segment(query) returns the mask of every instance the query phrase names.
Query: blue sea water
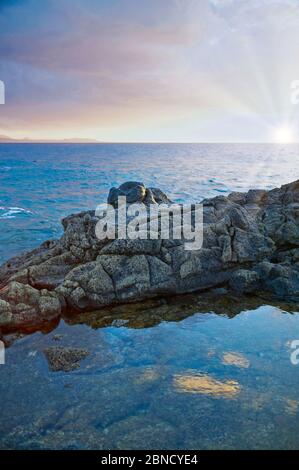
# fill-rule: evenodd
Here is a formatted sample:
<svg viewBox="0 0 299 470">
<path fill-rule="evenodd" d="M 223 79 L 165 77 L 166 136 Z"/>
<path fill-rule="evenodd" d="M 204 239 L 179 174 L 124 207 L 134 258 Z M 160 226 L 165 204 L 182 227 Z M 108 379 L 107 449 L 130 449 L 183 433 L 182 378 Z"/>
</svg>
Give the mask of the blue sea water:
<svg viewBox="0 0 299 470">
<path fill-rule="evenodd" d="M 299 340 L 299 307 L 286 305 L 265 305 L 261 299 L 240 299 L 214 294 L 206 299 L 203 293 L 139 305 L 120 306 L 113 309 L 64 319 L 50 331 L 39 332 L 20 338 L 6 338 L 12 344 L 6 351 L 6 364 L 0 366 L 0 448 L 27 449 L 188 449 L 299 448 L 299 366 L 291 363 L 292 341 Z M 69 213 L 92 208 L 105 200 L 110 187 L 130 179 L 143 181 L 147 185 L 160 187 L 175 201 L 185 202 L 252 188 L 272 188 L 299 178 L 299 145 L 237 144 L 98 144 L 54 144 L 0 144 L 0 262 L 61 234 L 60 219 Z M 78 369 L 68 372 L 51 372 L 43 350 L 50 346 L 73 346 L 87 349 L 89 354 Z"/>
<path fill-rule="evenodd" d="M 62 230 L 60 222 L 61 218 L 77 211 L 94 208 L 99 203 L 105 201 L 110 187 L 128 180 L 142 180 L 146 185 L 160 187 L 174 200 L 180 202 L 199 201 L 203 198 L 223 194 L 227 194 L 233 190 L 242 191 L 257 187 L 269 189 L 299 178 L 299 145 L 255 144 L 0 144 L 0 263 L 18 253 L 36 246 L 47 239 L 59 237 Z"/>
</svg>

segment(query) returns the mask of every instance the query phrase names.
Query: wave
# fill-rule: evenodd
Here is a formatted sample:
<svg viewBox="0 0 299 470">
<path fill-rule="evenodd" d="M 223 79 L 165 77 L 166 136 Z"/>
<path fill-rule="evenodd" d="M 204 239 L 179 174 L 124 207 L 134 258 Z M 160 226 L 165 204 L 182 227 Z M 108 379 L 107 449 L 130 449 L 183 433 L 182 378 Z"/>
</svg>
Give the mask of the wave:
<svg viewBox="0 0 299 470">
<path fill-rule="evenodd" d="M 5 171 L 9 171 L 13 168 L 9 166 L 2 166 L 4 167 L 0 167 L 1 168 L 1 172 Z"/>
<path fill-rule="evenodd" d="M 34 213 L 30 211 L 30 210 L 19 207 L 1 207 L 0 205 L 0 219 L 9 219 L 17 217 L 19 215 L 30 215 Z"/>
</svg>

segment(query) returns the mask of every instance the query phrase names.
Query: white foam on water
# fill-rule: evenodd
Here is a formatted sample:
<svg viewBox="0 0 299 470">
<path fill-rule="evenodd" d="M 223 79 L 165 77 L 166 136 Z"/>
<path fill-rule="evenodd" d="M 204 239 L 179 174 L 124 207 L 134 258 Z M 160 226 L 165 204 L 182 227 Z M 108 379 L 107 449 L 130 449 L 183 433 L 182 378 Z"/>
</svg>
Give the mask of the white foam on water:
<svg viewBox="0 0 299 470">
<path fill-rule="evenodd" d="M 0 205 L 0 211 L 6 211 L 2 214 L 0 214 L 0 219 L 9 219 L 14 218 L 19 214 L 34 214 L 31 211 L 20 207 L 1 207 Z"/>
</svg>

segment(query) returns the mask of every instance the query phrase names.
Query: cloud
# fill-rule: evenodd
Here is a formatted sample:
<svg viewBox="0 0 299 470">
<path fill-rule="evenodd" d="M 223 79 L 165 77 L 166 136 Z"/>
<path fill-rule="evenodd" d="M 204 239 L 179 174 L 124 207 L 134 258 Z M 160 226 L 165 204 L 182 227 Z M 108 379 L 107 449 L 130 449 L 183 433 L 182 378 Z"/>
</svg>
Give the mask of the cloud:
<svg viewBox="0 0 299 470">
<path fill-rule="evenodd" d="M 0 114 L 0 129 L 3 134 L 8 130 L 46 133 L 61 129 L 71 133 L 74 129 L 84 133 L 98 129 L 99 135 L 107 129 L 134 128 L 137 136 L 145 126 L 153 127 L 158 135 L 163 126 L 173 126 L 173 134 L 190 135 L 184 122 L 194 129 L 194 136 L 200 138 L 200 130 L 210 126 L 209 136 L 213 131 L 223 141 L 223 136 L 217 124 L 224 119 L 236 121 L 236 132 L 246 136 L 246 125 L 255 120 L 256 126 L 268 126 L 276 120 L 294 115 L 294 109 L 289 109 L 288 84 L 299 76 L 297 60 L 299 49 L 299 5 L 293 0 L 195 0 L 154 0 L 150 2 L 133 0 L 67 0 L 63 2 L 56 0 L 28 1 L 0 2 L 3 12 L 0 18 L 0 78 L 6 83 L 7 104 Z"/>
<path fill-rule="evenodd" d="M 175 18 L 162 24 L 154 19 L 145 22 L 129 17 L 127 21 L 120 22 L 118 15 L 111 17 L 111 12 L 99 11 L 95 15 L 81 7 L 80 2 L 75 2 L 75 7 L 62 18 L 52 24 L 45 20 L 43 12 L 37 10 L 39 29 L 38 33 L 26 25 L 16 30 L 12 27 L 2 33 L 0 48 L 0 52 L 3 59 L 0 71 L 8 83 L 8 102 L 21 108 L 21 104 L 32 110 L 32 104 L 45 108 L 47 98 L 50 102 L 48 108 L 57 100 L 61 103 L 60 115 L 68 114 L 70 108 L 65 104 L 72 101 L 75 108 L 80 105 L 80 110 L 84 115 L 84 107 L 92 105 L 93 109 L 103 109 L 126 106 L 130 107 L 151 104 L 156 100 L 166 101 L 170 91 L 176 81 L 184 78 L 184 64 L 183 51 L 190 46 L 197 32 L 188 21 L 184 23 Z M 52 8 L 60 8 L 55 2 L 51 2 Z M 89 108 L 89 115 L 94 113 Z"/>
</svg>

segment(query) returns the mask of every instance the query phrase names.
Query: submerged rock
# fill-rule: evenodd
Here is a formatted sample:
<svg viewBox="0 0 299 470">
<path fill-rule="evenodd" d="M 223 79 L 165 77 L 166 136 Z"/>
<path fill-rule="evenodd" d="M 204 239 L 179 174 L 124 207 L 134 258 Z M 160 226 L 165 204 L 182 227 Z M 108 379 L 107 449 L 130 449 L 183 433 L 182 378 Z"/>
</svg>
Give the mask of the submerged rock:
<svg viewBox="0 0 299 470">
<path fill-rule="evenodd" d="M 67 372 L 71 371 L 80 367 L 80 362 L 88 356 L 89 352 L 86 350 L 81 348 L 65 347 L 57 347 L 53 346 L 45 349 L 44 352 L 51 371 L 62 371 Z"/>
<path fill-rule="evenodd" d="M 220 196 L 203 201 L 203 247 L 198 250 L 186 251 L 183 240 L 173 238 L 169 240 L 159 238 L 154 240 L 141 239 L 131 240 L 100 240 L 96 237 L 95 228 L 98 220 L 93 210 L 69 216 L 62 220 L 64 233 L 61 239 L 43 243 L 40 247 L 24 255 L 13 258 L 0 267 L 0 328 L 4 331 L 59 318 L 63 312 L 87 312 L 116 304 L 139 301 L 159 296 L 166 296 L 210 289 L 225 288 L 241 294 L 258 294 L 265 292 L 270 296 L 288 301 L 299 302 L 299 180 L 270 191 L 252 190 L 247 193 L 232 193 L 228 197 Z M 161 191 L 154 188 L 147 188 L 140 182 L 129 182 L 111 190 L 107 200 L 116 207 L 118 195 L 125 195 L 131 202 L 142 202 L 149 207 L 158 203 L 170 204 L 170 199 Z"/>
</svg>

